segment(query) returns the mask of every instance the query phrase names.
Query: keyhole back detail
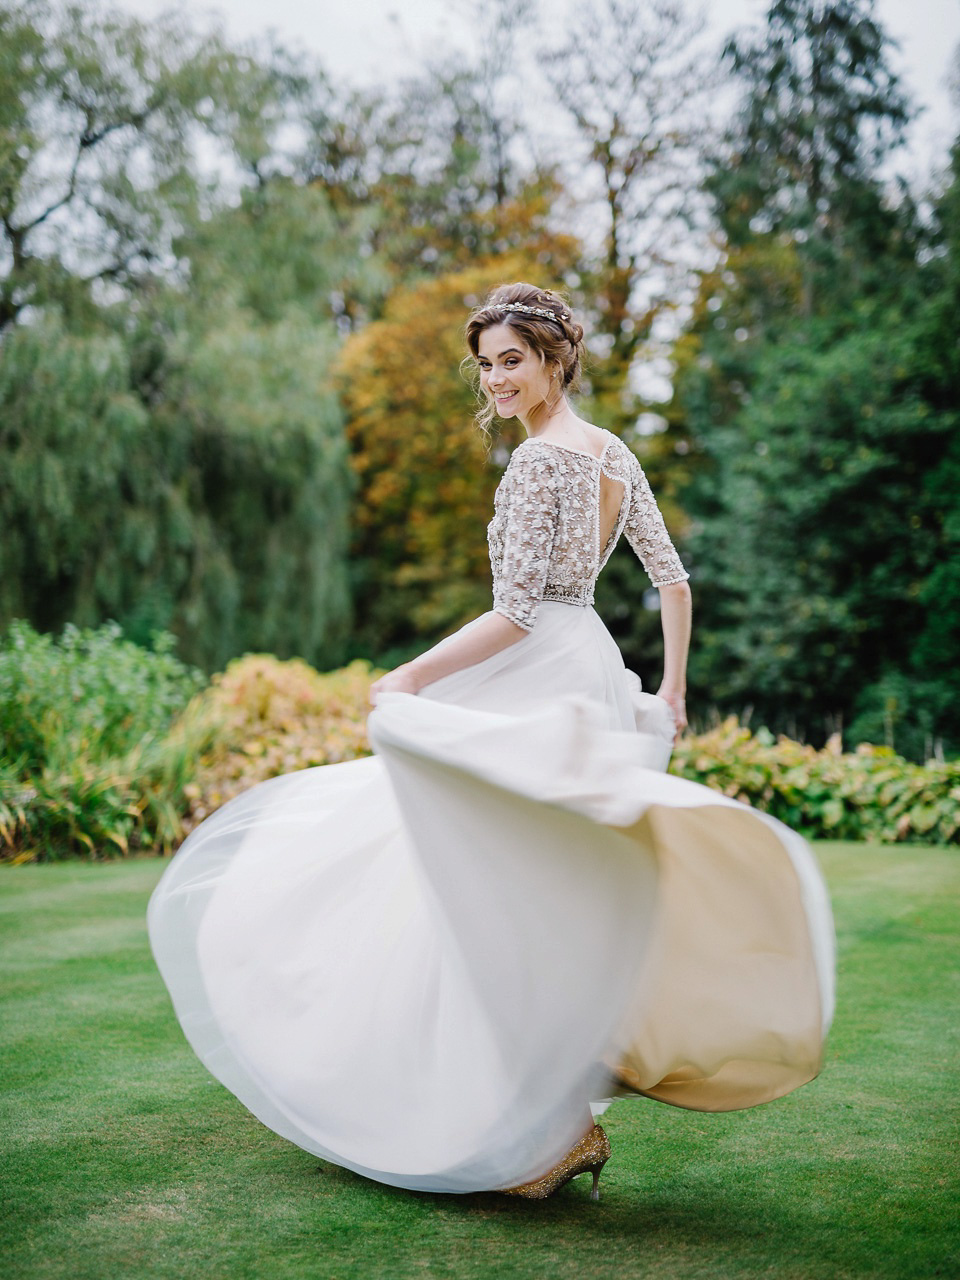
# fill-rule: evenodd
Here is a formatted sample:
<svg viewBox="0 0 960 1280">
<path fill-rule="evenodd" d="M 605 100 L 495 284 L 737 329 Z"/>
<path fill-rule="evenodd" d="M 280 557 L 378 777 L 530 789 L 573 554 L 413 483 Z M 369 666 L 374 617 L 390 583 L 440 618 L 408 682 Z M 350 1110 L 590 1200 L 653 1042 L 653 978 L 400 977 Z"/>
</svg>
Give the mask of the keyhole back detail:
<svg viewBox="0 0 960 1280">
<path fill-rule="evenodd" d="M 599 508 L 598 512 L 599 536 L 599 549 L 602 558 L 611 539 L 618 526 L 626 487 L 621 481 L 614 479 L 601 470 L 599 480 Z"/>
</svg>

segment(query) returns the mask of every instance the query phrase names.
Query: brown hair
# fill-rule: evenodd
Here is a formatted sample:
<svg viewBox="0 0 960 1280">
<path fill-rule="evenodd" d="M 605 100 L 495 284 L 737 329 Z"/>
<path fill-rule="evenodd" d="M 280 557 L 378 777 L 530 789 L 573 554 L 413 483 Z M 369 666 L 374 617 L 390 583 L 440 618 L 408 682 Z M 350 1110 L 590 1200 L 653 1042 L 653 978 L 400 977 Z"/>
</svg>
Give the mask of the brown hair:
<svg viewBox="0 0 960 1280">
<path fill-rule="evenodd" d="M 558 365 L 562 389 L 574 391 L 578 389 L 583 349 L 583 327 L 574 321 L 569 304 L 556 292 L 519 282 L 499 286 L 493 290 L 482 304 L 473 311 L 466 324 L 466 342 L 474 360 L 478 360 L 480 335 L 488 327 L 503 324 L 514 329 L 530 349 L 538 355 L 542 365 Z M 490 425 L 495 415 L 495 404 L 481 392 L 478 381 L 476 388 L 481 405 L 476 418 L 480 430 L 489 438 Z M 508 304 L 515 304 L 541 312 L 550 312 L 552 316 L 505 309 Z"/>
</svg>

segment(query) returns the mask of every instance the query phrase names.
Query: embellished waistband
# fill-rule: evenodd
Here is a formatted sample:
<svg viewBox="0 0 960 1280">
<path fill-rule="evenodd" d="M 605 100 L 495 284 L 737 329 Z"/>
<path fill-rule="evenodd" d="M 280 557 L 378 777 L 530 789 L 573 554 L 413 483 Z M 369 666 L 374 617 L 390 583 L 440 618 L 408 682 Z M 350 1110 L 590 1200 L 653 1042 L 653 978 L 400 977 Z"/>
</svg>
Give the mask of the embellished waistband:
<svg viewBox="0 0 960 1280">
<path fill-rule="evenodd" d="M 592 590 L 588 590 L 581 587 L 571 587 L 555 584 L 548 584 L 543 591 L 543 600 L 583 607 L 594 605 L 594 595 Z"/>
</svg>

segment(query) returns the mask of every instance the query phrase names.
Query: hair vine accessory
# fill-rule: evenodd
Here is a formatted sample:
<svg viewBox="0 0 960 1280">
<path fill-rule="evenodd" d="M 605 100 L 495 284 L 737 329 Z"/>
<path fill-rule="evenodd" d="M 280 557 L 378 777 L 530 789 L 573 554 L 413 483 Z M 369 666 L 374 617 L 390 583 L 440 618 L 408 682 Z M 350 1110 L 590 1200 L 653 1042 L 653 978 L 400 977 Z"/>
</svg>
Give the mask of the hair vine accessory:
<svg viewBox="0 0 960 1280">
<path fill-rule="evenodd" d="M 520 303 L 496 303 L 491 305 L 490 309 L 523 313 L 556 321 L 570 320 L 570 314 L 565 312 L 560 313 L 544 308 L 531 307 Z"/>
</svg>

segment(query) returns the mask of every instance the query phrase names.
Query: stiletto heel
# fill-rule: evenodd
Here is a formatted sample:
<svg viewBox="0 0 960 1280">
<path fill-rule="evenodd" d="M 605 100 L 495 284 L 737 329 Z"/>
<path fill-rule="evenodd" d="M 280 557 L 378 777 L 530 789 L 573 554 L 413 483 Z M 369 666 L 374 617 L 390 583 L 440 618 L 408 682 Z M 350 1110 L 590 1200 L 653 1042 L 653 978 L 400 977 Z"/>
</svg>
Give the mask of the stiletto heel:
<svg viewBox="0 0 960 1280">
<path fill-rule="evenodd" d="M 590 1198 L 595 1201 L 599 1201 L 599 1178 L 606 1161 L 604 1160 L 593 1166 L 590 1169 L 593 1175 L 593 1186 L 590 1194 Z"/>
<path fill-rule="evenodd" d="M 503 1189 L 501 1193 L 533 1199 L 547 1198 L 573 1178 L 584 1172 L 590 1172 L 594 1175 L 590 1199 L 599 1200 L 598 1182 L 600 1174 L 611 1153 L 610 1143 L 602 1127 L 594 1125 L 553 1169 L 537 1180 L 515 1187 Z"/>
</svg>

